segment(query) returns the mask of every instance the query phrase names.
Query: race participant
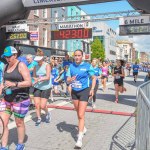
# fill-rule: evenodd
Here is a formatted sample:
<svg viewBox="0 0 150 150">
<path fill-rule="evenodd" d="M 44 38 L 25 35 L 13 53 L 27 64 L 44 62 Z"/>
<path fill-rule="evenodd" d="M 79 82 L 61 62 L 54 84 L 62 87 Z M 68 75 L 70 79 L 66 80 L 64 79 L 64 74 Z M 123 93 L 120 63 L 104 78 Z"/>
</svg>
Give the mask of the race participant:
<svg viewBox="0 0 150 150">
<path fill-rule="evenodd" d="M 39 64 L 37 62 L 33 60 L 33 56 L 30 54 L 29 53 L 26 57 L 26 59 L 28 63 L 27 68 L 28 66 L 28 70 L 29 69 L 32 80 L 32 85 L 34 81 L 33 76 L 33 71 L 35 66 Z M 33 85 L 32 88 L 31 86 L 29 91 L 30 95 L 30 101 L 31 99 L 30 109 L 33 109 L 35 107 L 33 103 L 34 99 L 33 95 L 34 89 Z"/>
<path fill-rule="evenodd" d="M 115 92 L 115 96 L 116 98 L 115 102 L 118 103 L 118 100 L 119 92 L 122 93 L 126 90 L 124 89 L 123 84 L 123 79 L 125 75 L 124 70 L 121 64 L 121 62 L 122 61 L 118 60 L 116 62 L 116 68 L 115 66 L 112 72 L 112 74 L 114 77 Z"/>
<path fill-rule="evenodd" d="M 52 80 L 51 78 L 52 88 L 52 93 L 54 90 L 54 93 L 61 96 L 61 93 L 58 89 L 59 84 L 60 83 L 56 82 L 56 80 L 59 75 L 59 69 L 58 69 L 56 61 L 54 62 L 56 63 L 52 64 L 51 74 Z M 52 99 L 52 101 L 53 101 L 53 100 Z"/>
<path fill-rule="evenodd" d="M 33 59 L 38 62 L 38 65 L 34 67 L 33 74 L 34 84 L 33 82 L 34 88 L 34 101 L 36 109 L 37 118 L 38 118 L 35 124 L 37 127 L 41 122 L 41 109 L 45 111 L 46 115 L 46 123 L 49 123 L 51 120 L 51 115 L 49 111 L 48 113 L 47 103 L 51 90 L 50 74 L 51 70 L 50 65 L 48 63 L 44 62 L 44 54 L 42 50 L 40 49 L 38 49 L 36 57 Z"/>
<path fill-rule="evenodd" d="M 61 76 L 57 77 L 55 81 L 58 82 L 63 81 L 64 80 L 66 84 L 66 91 L 64 95 L 66 98 L 68 94 L 70 97 L 70 101 L 71 99 L 71 89 L 72 91 L 71 86 L 72 85 L 67 82 L 67 76 L 66 75 L 68 70 L 68 66 L 67 65 L 64 67 L 64 71 Z"/>
<path fill-rule="evenodd" d="M 108 66 L 110 65 L 105 63 L 107 62 L 103 62 L 102 65 L 101 70 L 102 68 L 102 75 L 101 80 L 103 88 L 103 92 L 104 92 L 106 88 L 106 84 L 108 77 L 108 73 L 109 69 Z"/>
<path fill-rule="evenodd" d="M 0 114 L 4 122 L 4 134 L 1 141 L 2 145 L 1 150 L 8 150 L 8 145 L 7 147 L 8 142 L 8 138 L 9 132 L 8 126 L 9 120 L 12 114 L 14 113 L 15 121 L 17 127 L 18 137 L 18 143 L 16 147 L 16 150 L 24 150 L 25 148 L 24 141 L 25 133 L 25 129 L 24 118 L 27 114 L 30 103 L 29 94 L 29 88 L 31 85 L 31 80 L 30 73 L 27 67 L 24 63 L 17 60 L 18 55 L 18 51 L 13 47 L 11 46 L 7 46 L 4 50 L 4 52 L 1 58 L 5 58 L 8 64 L 6 66 L 4 70 L 4 78 L 3 82 L 5 82 L 0 86 L 3 90 L 4 98 L 1 103 L 0 106 L 0 110 L 5 110 L 0 112 Z"/>
<path fill-rule="evenodd" d="M 131 64 L 127 63 L 126 69 L 128 70 L 128 74 L 130 77 L 131 65 Z"/>
<path fill-rule="evenodd" d="M 139 70 L 139 66 L 136 61 L 135 63 L 132 68 L 133 68 L 133 72 L 134 82 L 138 81 L 137 80 Z"/>
<path fill-rule="evenodd" d="M 72 61 L 70 61 L 68 53 L 67 55 L 66 53 L 65 58 L 63 61 L 63 68 L 66 66 L 70 66 L 71 63 L 72 65 Z"/>
<path fill-rule="evenodd" d="M 72 64 L 70 66 L 67 73 L 67 81 L 68 83 L 72 83 L 72 93 L 71 93 L 74 106 L 77 112 L 78 120 L 78 127 L 79 131 L 77 143 L 74 145 L 78 148 L 81 148 L 82 146 L 82 142 L 83 136 L 86 131 L 86 129 L 84 125 L 85 123 L 85 111 L 88 103 L 88 99 L 92 97 L 94 94 L 94 90 L 96 82 L 96 79 L 94 75 L 94 70 L 92 69 L 90 64 L 85 62 L 82 62 L 83 58 L 83 51 L 81 50 L 77 50 L 74 52 L 74 56 L 75 62 Z M 89 77 L 93 78 L 92 79 L 92 85 L 90 90 L 89 83 Z"/>
<path fill-rule="evenodd" d="M 95 74 L 94 74 L 96 78 L 96 84 L 94 90 L 93 100 L 92 105 L 93 109 L 97 108 L 96 107 L 96 103 L 95 105 L 96 101 L 96 95 L 99 85 L 99 80 L 101 77 L 102 71 L 98 66 L 97 68 L 98 61 L 95 57 L 92 61 L 91 66 L 92 64 L 92 69 L 94 70 Z M 92 80 L 90 80 L 90 84 L 92 84 Z"/>
<path fill-rule="evenodd" d="M 150 70 L 148 70 L 148 72 L 144 79 L 144 82 L 150 81 Z"/>
</svg>

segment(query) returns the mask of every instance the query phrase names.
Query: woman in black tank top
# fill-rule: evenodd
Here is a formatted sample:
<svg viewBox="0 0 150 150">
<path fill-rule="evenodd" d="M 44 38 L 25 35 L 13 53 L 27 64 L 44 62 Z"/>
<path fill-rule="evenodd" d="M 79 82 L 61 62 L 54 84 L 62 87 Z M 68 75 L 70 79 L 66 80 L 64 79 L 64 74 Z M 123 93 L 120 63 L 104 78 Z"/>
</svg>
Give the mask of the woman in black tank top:
<svg viewBox="0 0 150 150">
<path fill-rule="evenodd" d="M 116 68 L 115 66 L 112 72 L 112 74 L 114 77 L 115 92 L 116 99 L 115 102 L 118 103 L 118 99 L 119 93 L 120 91 L 122 93 L 124 88 L 123 85 L 123 79 L 125 75 L 123 67 L 121 65 L 121 61 L 119 60 L 117 60 L 116 65 L 117 63 Z"/>
<path fill-rule="evenodd" d="M 4 98 L 1 103 L 0 107 L 4 106 L 6 107 L 2 109 L 5 111 L 1 112 L 1 116 L 4 122 L 4 134 L 2 138 L 2 147 L 5 149 L 7 149 L 8 137 L 9 132 L 8 127 L 9 118 L 10 118 L 12 113 L 14 113 L 15 119 L 16 124 L 18 133 L 18 143 L 16 147 L 17 150 L 20 147 L 24 148 L 24 143 L 23 145 L 25 134 L 25 129 L 24 118 L 27 112 L 28 112 L 28 108 L 30 103 L 29 96 L 29 92 L 28 87 L 32 86 L 31 85 L 31 80 L 30 73 L 28 69 L 24 63 L 18 61 L 17 58 L 17 51 L 14 47 L 10 46 L 6 47 L 2 56 L 4 58 L 5 58 L 8 64 L 6 66 L 4 70 L 4 82 L 1 86 L 1 91 L 3 91 L 4 97 Z"/>
</svg>

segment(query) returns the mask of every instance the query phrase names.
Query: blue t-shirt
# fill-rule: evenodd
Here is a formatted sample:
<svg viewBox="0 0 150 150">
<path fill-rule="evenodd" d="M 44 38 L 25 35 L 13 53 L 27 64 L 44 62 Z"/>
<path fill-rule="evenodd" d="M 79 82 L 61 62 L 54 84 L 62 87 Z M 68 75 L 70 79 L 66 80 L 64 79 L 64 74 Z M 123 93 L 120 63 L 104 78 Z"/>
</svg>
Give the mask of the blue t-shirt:
<svg viewBox="0 0 150 150">
<path fill-rule="evenodd" d="M 55 68 L 52 68 L 51 73 L 51 81 L 52 85 L 59 85 L 59 83 L 58 82 L 54 82 L 54 81 L 59 75 L 59 71 L 57 67 L 53 67 Z"/>
<path fill-rule="evenodd" d="M 19 59 L 18 60 L 21 62 L 25 63 L 27 67 L 28 65 L 28 64 L 27 60 L 25 56 L 21 56 L 17 58 Z"/>
<path fill-rule="evenodd" d="M 133 65 L 133 72 L 138 72 L 139 68 L 139 65 L 135 65 L 137 64 Z"/>
<path fill-rule="evenodd" d="M 76 76 L 76 80 L 72 82 L 72 89 L 75 91 L 80 91 L 85 89 L 88 88 L 90 83 L 89 82 L 91 81 L 89 81 L 90 76 L 93 76 L 95 72 L 94 71 L 89 63 L 83 62 L 82 63 L 78 65 L 78 64 L 75 63 L 71 64 L 69 68 L 66 76 L 69 77 L 71 77 Z"/>
<path fill-rule="evenodd" d="M 102 74 L 102 70 L 100 68 L 91 66 L 95 73 L 94 74 L 96 77 L 100 76 Z M 97 77 L 96 81 L 96 84 L 99 84 L 99 81 Z M 90 86 L 92 84 L 92 80 L 90 78 Z"/>
<path fill-rule="evenodd" d="M 66 66 L 70 66 L 70 64 L 73 64 L 71 63 L 73 62 L 64 60 L 63 63 L 63 68 Z"/>
</svg>

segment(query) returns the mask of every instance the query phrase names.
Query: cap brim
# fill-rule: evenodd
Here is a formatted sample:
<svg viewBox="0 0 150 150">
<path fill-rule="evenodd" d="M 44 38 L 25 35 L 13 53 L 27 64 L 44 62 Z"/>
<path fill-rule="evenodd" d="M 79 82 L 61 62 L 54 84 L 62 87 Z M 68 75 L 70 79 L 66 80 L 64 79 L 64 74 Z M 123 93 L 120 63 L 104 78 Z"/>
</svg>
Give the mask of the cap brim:
<svg viewBox="0 0 150 150">
<path fill-rule="evenodd" d="M 4 54 L 0 56 L 2 57 L 0 58 L 9 57 L 13 55 L 14 54 Z"/>
<path fill-rule="evenodd" d="M 45 57 L 41 56 L 37 56 L 33 59 L 36 61 L 39 61 L 43 59 Z"/>
</svg>

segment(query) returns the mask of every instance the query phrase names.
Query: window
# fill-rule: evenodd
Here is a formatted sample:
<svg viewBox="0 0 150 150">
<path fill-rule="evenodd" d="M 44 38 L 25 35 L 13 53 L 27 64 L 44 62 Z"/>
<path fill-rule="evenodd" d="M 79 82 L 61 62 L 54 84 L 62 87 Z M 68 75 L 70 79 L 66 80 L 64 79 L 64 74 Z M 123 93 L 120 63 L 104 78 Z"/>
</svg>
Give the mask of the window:
<svg viewBox="0 0 150 150">
<path fill-rule="evenodd" d="M 34 15 L 39 16 L 39 10 L 34 10 Z"/>
<path fill-rule="evenodd" d="M 58 46 L 58 41 L 54 41 L 54 48 L 56 48 L 57 50 Z"/>
<path fill-rule="evenodd" d="M 43 18 L 47 18 L 47 9 L 43 9 L 42 12 L 42 16 Z"/>
<path fill-rule="evenodd" d="M 56 11 L 54 12 L 55 22 L 59 21 L 58 20 L 58 12 Z"/>
<path fill-rule="evenodd" d="M 39 46 L 39 40 L 35 40 L 34 42 L 33 40 L 33 45 L 38 46 Z M 35 25 L 33 29 L 33 31 L 37 31 L 39 34 L 39 27 Z M 39 35 L 38 33 L 38 37 L 39 39 Z"/>
<path fill-rule="evenodd" d="M 43 28 L 43 41 L 42 39 L 43 43 L 43 46 L 46 47 L 47 47 L 47 29 Z"/>
</svg>

